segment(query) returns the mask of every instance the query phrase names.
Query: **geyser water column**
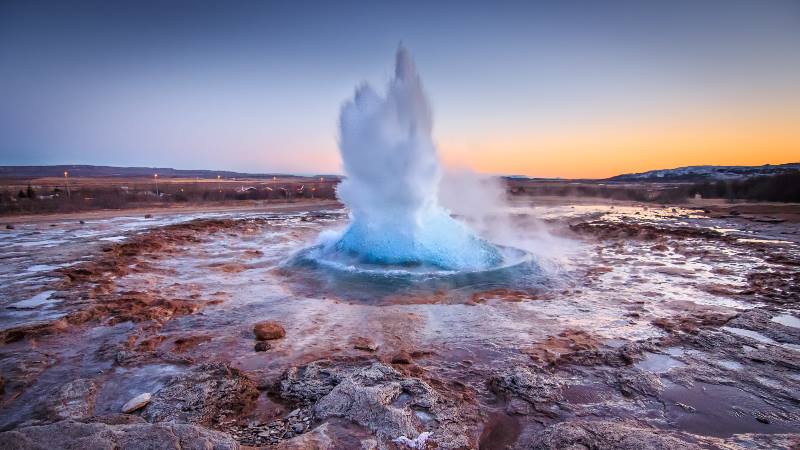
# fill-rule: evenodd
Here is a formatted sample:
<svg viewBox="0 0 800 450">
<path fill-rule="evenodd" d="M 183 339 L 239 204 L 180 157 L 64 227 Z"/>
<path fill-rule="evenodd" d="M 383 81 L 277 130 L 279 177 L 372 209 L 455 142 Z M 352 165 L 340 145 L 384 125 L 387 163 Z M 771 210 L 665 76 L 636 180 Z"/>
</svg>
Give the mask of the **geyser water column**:
<svg viewBox="0 0 800 450">
<path fill-rule="evenodd" d="M 350 210 L 351 222 L 343 234 L 323 243 L 321 251 L 325 257 L 355 259 L 358 263 L 400 266 L 428 266 L 438 269 L 461 271 L 482 270 L 502 264 L 503 257 L 496 247 L 474 235 L 465 225 L 455 220 L 437 202 L 437 190 L 441 175 L 437 151 L 432 139 L 432 121 L 430 108 L 418 74 L 408 51 L 401 47 L 397 52 L 394 78 L 390 81 L 386 95 L 382 97 L 366 83 L 357 88 L 354 98 L 343 105 L 340 117 L 340 150 L 346 177 L 338 187 L 337 194 Z"/>
</svg>

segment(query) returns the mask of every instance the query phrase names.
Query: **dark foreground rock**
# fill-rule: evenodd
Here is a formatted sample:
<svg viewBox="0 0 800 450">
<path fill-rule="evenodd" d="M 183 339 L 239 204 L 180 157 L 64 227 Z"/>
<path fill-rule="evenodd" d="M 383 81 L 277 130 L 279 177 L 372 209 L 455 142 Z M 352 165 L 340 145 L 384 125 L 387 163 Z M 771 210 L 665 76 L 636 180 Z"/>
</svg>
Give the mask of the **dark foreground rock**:
<svg viewBox="0 0 800 450">
<path fill-rule="evenodd" d="M 0 450 L 48 450 L 52 449 L 81 450 L 119 449 L 120 450 L 169 449 L 196 450 L 234 450 L 240 448 L 239 444 L 229 435 L 192 425 L 182 424 L 141 424 L 109 425 L 101 423 L 83 423 L 71 421 L 62 421 L 50 425 L 27 427 L 0 433 Z"/>
<path fill-rule="evenodd" d="M 207 363 L 199 366 L 186 373 L 175 377 L 165 386 L 154 394 L 150 402 L 142 412 L 142 417 L 151 422 L 172 422 L 208 425 L 241 412 L 250 407 L 259 394 L 254 382 L 242 372 L 223 363 Z"/>
<path fill-rule="evenodd" d="M 410 440 L 416 439 L 423 433 L 430 435 L 431 445 L 441 449 L 472 448 L 478 446 L 476 442 L 478 415 L 474 400 L 469 394 L 433 388 L 430 384 L 418 378 L 404 376 L 393 368 L 378 362 L 345 365 L 336 365 L 328 361 L 316 361 L 306 366 L 293 368 L 288 371 L 279 387 L 279 395 L 285 399 L 307 405 L 312 405 L 314 417 L 326 423 L 341 420 L 356 424 L 376 436 L 378 448 L 383 448 L 404 437 Z"/>
<path fill-rule="evenodd" d="M 536 434 L 531 442 L 516 447 L 520 449 L 554 450 L 573 449 L 605 449 L 628 450 L 650 449 L 655 450 L 672 450 L 677 449 L 692 450 L 701 448 L 695 445 L 673 437 L 667 432 L 661 432 L 620 423 L 599 421 L 576 421 L 559 423 L 546 428 Z"/>
<path fill-rule="evenodd" d="M 557 415 L 552 411 L 562 399 L 561 389 L 562 385 L 559 379 L 546 373 L 541 373 L 526 367 L 517 366 L 491 378 L 489 384 L 493 391 L 504 397 L 507 403 L 507 411 L 512 414 L 527 415 L 531 414 L 535 411 L 555 417 Z"/>
</svg>

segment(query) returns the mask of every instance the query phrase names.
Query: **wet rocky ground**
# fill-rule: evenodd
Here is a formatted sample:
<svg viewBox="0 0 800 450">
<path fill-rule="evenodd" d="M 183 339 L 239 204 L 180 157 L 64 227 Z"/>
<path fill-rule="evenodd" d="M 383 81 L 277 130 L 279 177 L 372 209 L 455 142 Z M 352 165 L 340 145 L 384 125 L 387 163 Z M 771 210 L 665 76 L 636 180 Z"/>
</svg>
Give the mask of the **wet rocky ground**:
<svg viewBox="0 0 800 450">
<path fill-rule="evenodd" d="M 295 252 L 313 243 L 320 232 L 344 226 L 345 211 L 311 207 L 301 211 L 202 215 L 18 224 L 0 233 L 0 448 L 190 448 L 371 449 L 752 448 L 798 448 L 800 442 L 800 224 L 662 206 L 570 204 L 539 206 L 519 202 L 510 209 L 511 223 L 489 228 L 490 238 L 534 252 L 544 277 L 535 285 L 508 277 L 447 287 L 382 289 L 369 295 L 351 279 L 319 279 L 321 274 L 285 264 Z"/>
</svg>

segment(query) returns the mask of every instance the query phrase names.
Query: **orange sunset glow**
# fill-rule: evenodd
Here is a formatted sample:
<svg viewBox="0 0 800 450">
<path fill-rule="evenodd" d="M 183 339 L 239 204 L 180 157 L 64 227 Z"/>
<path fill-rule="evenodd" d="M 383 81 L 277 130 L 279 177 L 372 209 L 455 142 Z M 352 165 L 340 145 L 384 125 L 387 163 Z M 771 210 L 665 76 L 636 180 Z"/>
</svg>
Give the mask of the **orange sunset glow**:
<svg viewBox="0 0 800 450">
<path fill-rule="evenodd" d="M 535 177 L 574 178 L 605 178 L 620 174 L 693 165 L 756 165 L 800 162 L 800 113 L 795 116 L 770 120 L 679 120 L 658 124 L 646 120 L 612 123 L 580 124 L 556 130 L 537 129 L 531 126 L 531 132 L 508 135 L 491 135 L 467 137 L 445 137 L 439 140 L 443 161 L 450 166 L 466 166 L 478 171 L 499 174 L 517 174 Z"/>
</svg>

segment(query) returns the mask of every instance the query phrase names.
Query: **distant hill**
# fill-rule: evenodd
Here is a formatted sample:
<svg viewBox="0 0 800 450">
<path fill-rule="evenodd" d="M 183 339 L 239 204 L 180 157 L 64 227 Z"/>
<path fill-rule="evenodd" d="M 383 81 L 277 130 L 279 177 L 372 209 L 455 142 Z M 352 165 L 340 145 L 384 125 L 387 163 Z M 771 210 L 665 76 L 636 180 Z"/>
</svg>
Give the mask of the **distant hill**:
<svg viewBox="0 0 800 450">
<path fill-rule="evenodd" d="M 150 177 L 157 173 L 161 178 L 215 178 L 219 176 L 226 178 L 270 178 L 274 176 L 282 178 L 309 178 L 304 176 L 275 173 L 264 174 L 256 173 L 244 173 L 229 171 L 201 170 L 185 170 L 169 168 L 141 167 L 125 167 L 82 165 L 53 165 L 51 166 L 0 166 L 0 178 L 23 178 L 62 177 L 65 171 L 72 177 Z M 333 175 L 321 175 L 330 178 L 339 178 Z"/>
<path fill-rule="evenodd" d="M 754 166 L 689 166 L 680 168 L 656 170 L 638 173 L 618 175 L 607 179 L 611 181 L 629 182 L 633 181 L 646 182 L 685 181 L 690 182 L 728 180 L 739 180 L 757 176 L 765 176 L 791 173 L 800 171 L 800 163 L 788 163 L 790 164 Z"/>
</svg>

